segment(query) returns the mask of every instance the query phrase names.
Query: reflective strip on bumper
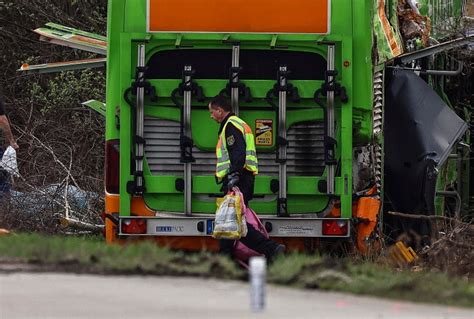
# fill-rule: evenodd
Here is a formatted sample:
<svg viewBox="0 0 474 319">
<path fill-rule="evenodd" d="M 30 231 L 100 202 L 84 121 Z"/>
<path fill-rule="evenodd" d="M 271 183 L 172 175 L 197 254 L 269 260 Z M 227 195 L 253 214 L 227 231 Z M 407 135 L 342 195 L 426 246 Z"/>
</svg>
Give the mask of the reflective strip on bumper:
<svg viewBox="0 0 474 319">
<path fill-rule="evenodd" d="M 119 228 L 119 235 L 126 236 L 211 236 L 213 230 L 214 222 L 213 216 L 205 217 L 189 217 L 185 218 L 181 217 L 172 218 L 146 217 L 127 217 L 120 217 Z M 346 219 L 302 218 L 286 218 L 268 217 L 260 216 L 262 222 L 266 227 L 271 237 L 350 237 L 350 220 Z M 124 220 L 135 218 L 142 218 L 147 220 L 147 230 L 146 234 L 127 234 L 122 232 L 122 224 Z M 347 234 L 338 236 L 333 236 L 323 235 L 323 221 L 336 220 L 347 225 Z"/>
<path fill-rule="evenodd" d="M 269 231 L 269 235 L 272 237 L 350 237 L 350 221 L 347 219 L 326 219 L 304 218 L 268 218 L 260 216 L 261 221 Z M 327 221 L 330 220 L 336 220 L 347 225 L 347 234 L 339 236 L 335 236 L 323 235 L 323 221 Z"/>
</svg>

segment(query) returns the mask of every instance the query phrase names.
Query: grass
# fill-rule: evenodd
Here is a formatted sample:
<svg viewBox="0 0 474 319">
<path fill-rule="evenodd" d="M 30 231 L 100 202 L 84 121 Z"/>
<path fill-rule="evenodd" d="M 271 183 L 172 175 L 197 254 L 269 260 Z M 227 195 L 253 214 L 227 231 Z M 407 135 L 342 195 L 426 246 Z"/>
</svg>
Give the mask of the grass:
<svg viewBox="0 0 474 319">
<path fill-rule="evenodd" d="M 40 269 L 51 271 L 69 271 L 85 273 L 116 274 L 136 274 L 208 277 L 243 280 L 247 278 L 247 273 L 228 258 L 208 252 L 194 253 L 179 252 L 161 248 L 150 242 L 145 242 L 126 246 L 106 245 L 101 238 L 85 238 L 75 237 L 43 236 L 36 234 L 15 234 L 0 237 L 0 262 L 34 264 Z M 473 307 L 474 293 L 474 283 L 464 278 L 448 276 L 447 274 L 428 270 L 416 271 L 394 269 L 388 266 L 349 258 L 341 259 L 301 254 L 289 254 L 276 260 L 268 269 L 268 282 L 276 284 L 296 287 L 353 293 L 359 295 L 367 295 L 421 302 L 458 306 Z"/>
<path fill-rule="evenodd" d="M 43 236 L 36 234 L 20 234 L 0 237 L 0 261 L 18 262 L 35 264 L 45 269 L 110 274 L 136 273 L 141 274 L 170 275 L 209 276 L 210 272 L 221 278 L 238 278 L 244 276 L 243 272 L 236 268 L 233 262 L 224 257 L 207 253 L 201 253 L 187 254 L 183 252 L 174 252 L 157 246 L 149 241 L 126 246 L 106 245 L 102 238 L 83 238 L 77 237 Z"/>
<path fill-rule="evenodd" d="M 288 257 L 280 264 L 275 265 L 269 269 L 269 280 L 276 283 L 308 288 L 315 288 L 323 290 L 347 292 L 359 295 L 367 295 L 411 301 L 470 307 L 474 307 L 474 283 L 464 278 L 448 276 L 448 274 L 429 270 L 415 271 L 408 269 L 401 270 L 378 264 L 366 262 L 354 262 L 348 259 L 337 260 L 326 258 L 295 254 Z"/>
</svg>

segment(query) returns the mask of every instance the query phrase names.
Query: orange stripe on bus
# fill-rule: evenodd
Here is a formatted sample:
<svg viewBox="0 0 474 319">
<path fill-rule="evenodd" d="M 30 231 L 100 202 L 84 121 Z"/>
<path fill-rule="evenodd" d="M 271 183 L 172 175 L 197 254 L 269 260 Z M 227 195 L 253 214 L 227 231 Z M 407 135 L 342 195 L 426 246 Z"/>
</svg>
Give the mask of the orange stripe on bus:
<svg viewBox="0 0 474 319">
<path fill-rule="evenodd" d="M 328 13 L 329 0 L 294 0 L 290 3 L 286 0 L 259 0 L 255 1 L 241 0 L 149 0 L 149 31 L 166 32 L 238 32 L 251 33 L 255 32 L 268 33 L 328 33 L 329 20 Z"/>
<path fill-rule="evenodd" d="M 389 44 L 391 51 L 394 56 L 398 56 L 402 53 L 400 48 L 393 34 L 393 32 L 386 16 L 385 11 L 385 5 L 384 0 L 378 0 L 378 15 L 383 27 L 385 35 Z"/>
<path fill-rule="evenodd" d="M 136 214 L 142 216 L 155 216 L 155 212 L 148 208 L 144 201 L 142 197 L 133 197 L 131 204 L 131 211 Z M 120 196 L 116 195 L 106 194 L 105 199 L 105 209 L 106 213 L 118 213 L 120 210 L 119 200 Z"/>
</svg>

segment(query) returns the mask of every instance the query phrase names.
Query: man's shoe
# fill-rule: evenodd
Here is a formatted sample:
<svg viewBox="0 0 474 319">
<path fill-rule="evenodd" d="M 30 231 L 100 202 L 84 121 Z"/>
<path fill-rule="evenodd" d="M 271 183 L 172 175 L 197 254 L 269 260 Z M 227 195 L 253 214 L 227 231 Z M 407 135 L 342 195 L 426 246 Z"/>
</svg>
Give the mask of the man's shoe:
<svg viewBox="0 0 474 319">
<path fill-rule="evenodd" d="M 281 255 L 285 252 L 286 248 L 286 246 L 282 244 L 278 244 L 276 248 L 274 250 L 272 256 L 272 260 L 276 259 L 279 255 Z"/>
</svg>

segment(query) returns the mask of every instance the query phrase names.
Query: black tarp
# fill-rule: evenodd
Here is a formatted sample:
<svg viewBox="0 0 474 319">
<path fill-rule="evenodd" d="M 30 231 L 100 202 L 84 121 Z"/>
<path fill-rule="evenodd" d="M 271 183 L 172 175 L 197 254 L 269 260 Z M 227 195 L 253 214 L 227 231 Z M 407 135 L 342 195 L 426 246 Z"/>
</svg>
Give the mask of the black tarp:
<svg viewBox="0 0 474 319">
<path fill-rule="evenodd" d="M 396 211 L 408 213 L 433 213 L 437 170 L 446 160 L 456 143 L 462 136 L 468 128 L 467 124 L 447 105 L 427 83 L 413 72 L 408 70 L 393 69 L 387 72 L 385 99 L 385 123 L 384 136 L 385 158 L 385 196 Z"/>
</svg>

